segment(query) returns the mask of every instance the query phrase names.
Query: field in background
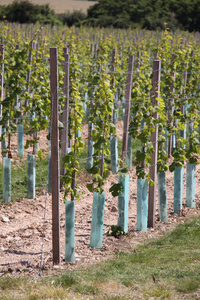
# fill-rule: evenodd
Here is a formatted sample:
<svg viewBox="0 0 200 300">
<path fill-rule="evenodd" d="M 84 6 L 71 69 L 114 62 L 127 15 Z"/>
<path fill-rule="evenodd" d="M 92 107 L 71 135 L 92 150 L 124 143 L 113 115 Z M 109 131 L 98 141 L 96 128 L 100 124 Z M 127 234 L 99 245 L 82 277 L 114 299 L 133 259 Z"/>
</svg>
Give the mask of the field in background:
<svg viewBox="0 0 200 300">
<path fill-rule="evenodd" d="M 95 4 L 97 2 L 91 1 L 72 0 L 56 0 L 58 1 L 50 0 L 34 0 L 29 2 L 40 5 L 48 3 L 53 10 L 57 13 L 64 13 L 67 11 L 73 12 L 75 10 L 80 10 L 83 12 L 87 12 L 87 9 L 91 6 Z M 13 0 L 0 0 L 0 5 L 7 5 L 13 2 Z"/>
</svg>

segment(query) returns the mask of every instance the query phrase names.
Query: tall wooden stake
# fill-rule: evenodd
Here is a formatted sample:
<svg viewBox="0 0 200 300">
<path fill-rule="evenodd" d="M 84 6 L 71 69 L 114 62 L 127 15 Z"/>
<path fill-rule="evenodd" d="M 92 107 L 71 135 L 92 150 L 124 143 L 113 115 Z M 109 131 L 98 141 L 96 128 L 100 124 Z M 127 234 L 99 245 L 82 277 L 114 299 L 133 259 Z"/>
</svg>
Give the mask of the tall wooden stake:
<svg viewBox="0 0 200 300">
<path fill-rule="evenodd" d="M 151 137 L 151 141 L 154 147 L 154 152 L 151 156 L 152 160 L 152 164 L 150 168 L 150 179 L 155 182 L 153 186 L 150 185 L 149 188 L 148 211 L 148 228 L 156 226 L 155 225 L 155 220 L 156 200 L 156 184 L 157 164 L 158 140 L 158 125 L 155 126 L 155 130 L 153 133 Z M 161 65 L 161 61 L 159 60 L 154 60 L 153 67 L 152 91 L 151 93 L 152 105 L 157 105 L 158 103 L 156 99 L 159 95 L 160 89 L 160 83 Z M 154 118 L 158 118 L 158 113 L 154 113 Z"/>
<path fill-rule="evenodd" d="M 130 116 L 130 110 L 131 98 L 132 82 L 133 72 L 134 56 L 132 55 L 130 56 L 129 57 L 128 72 L 126 88 L 125 99 L 126 99 L 125 110 L 124 124 L 123 135 L 122 154 L 122 160 L 121 167 L 123 167 L 124 163 L 125 162 L 126 162 L 127 149 L 128 139 L 129 120 Z"/>
<path fill-rule="evenodd" d="M 30 86 L 29 86 L 31 75 L 31 69 L 29 69 L 27 73 L 27 78 L 26 80 L 28 84 L 27 89 L 27 93 L 30 93 Z M 33 43 L 34 45 L 33 41 L 31 44 L 31 48 L 29 52 L 29 54 L 28 63 L 31 64 L 32 60 L 32 50 L 34 46 Z M 25 108 L 28 104 L 28 101 L 26 99 L 25 104 Z"/>
<path fill-rule="evenodd" d="M 61 173 L 60 171 L 61 176 L 63 176 L 65 173 L 64 164 L 62 158 L 67 155 L 68 143 L 68 132 L 69 112 L 69 59 L 68 48 L 64 48 L 64 56 L 65 60 L 64 65 L 64 82 L 63 91 L 65 98 L 65 102 L 62 115 L 61 116 L 61 122 L 62 122 L 64 127 L 61 132 Z M 61 179 L 60 183 L 62 186 L 62 178 Z"/>
<path fill-rule="evenodd" d="M 59 177 L 59 143 L 58 120 L 58 61 L 57 48 L 50 48 L 50 78 L 51 100 L 51 154 L 52 176 L 52 232 L 53 254 L 53 264 L 60 264 L 60 224 L 59 201 L 59 190 L 60 186 Z"/>
<path fill-rule="evenodd" d="M 1 43 L 0 48 L 0 85 L 1 89 L 0 96 L 0 121 L 2 118 L 2 109 L 3 93 L 3 80 L 4 66 L 3 62 L 2 62 L 4 58 L 4 47 Z M 2 126 L 0 126 L 0 138 L 2 134 Z"/>
<path fill-rule="evenodd" d="M 168 120 L 169 124 L 173 125 L 172 122 L 171 114 L 173 114 L 174 108 L 174 99 L 170 99 L 169 109 Z M 175 71 L 171 72 L 171 76 L 173 79 L 173 80 L 170 84 L 170 88 L 171 92 L 170 94 L 170 98 L 172 98 L 175 91 L 174 85 L 175 81 L 175 72 L 173 72 Z M 168 156 L 170 159 L 172 148 L 172 134 L 169 138 L 168 147 Z M 172 63 L 174 63 L 174 54 L 172 54 Z"/>
</svg>

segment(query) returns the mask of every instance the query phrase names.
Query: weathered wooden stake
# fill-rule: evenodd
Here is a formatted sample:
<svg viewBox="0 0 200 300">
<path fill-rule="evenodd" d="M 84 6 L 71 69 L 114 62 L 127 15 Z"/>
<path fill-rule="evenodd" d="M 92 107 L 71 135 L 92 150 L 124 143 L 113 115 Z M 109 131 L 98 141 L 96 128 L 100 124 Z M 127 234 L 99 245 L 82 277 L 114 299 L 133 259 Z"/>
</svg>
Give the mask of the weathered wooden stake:
<svg viewBox="0 0 200 300">
<path fill-rule="evenodd" d="M 185 87 L 186 89 L 187 77 L 187 71 L 185 71 L 183 77 L 184 75 L 184 87 L 183 94 L 185 98 L 186 96 L 186 91 Z M 185 140 L 186 138 L 186 123 L 185 126 L 184 130 L 181 130 L 180 132 L 180 136 L 184 138 Z M 184 116 L 186 113 L 187 107 L 185 105 L 181 105 L 181 112 Z M 188 67 L 188 63 L 185 64 L 186 68 Z M 183 147 L 185 148 L 185 144 Z"/>
<path fill-rule="evenodd" d="M 60 175 L 63 176 L 65 175 L 65 172 L 63 158 L 67 155 L 68 143 L 68 134 L 69 110 L 69 62 L 70 64 L 69 59 L 68 48 L 64 48 L 64 56 L 65 60 L 64 65 L 64 82 L 63 91 L 65 98 L 65 102 L 62 115 L 61 116 L 61 123 L 62 121 L 64 127 L 61 132 L 61 166 Z M 60 183 L 62 186 L 62 177 Z"/>
<path fill-rule="evenodd" d="M 189 207 L 196 207 L 196 202 L 195 198 L 196 190 L 196 164 L 191 164 L 188 162 L 187 161 L 186 174 L 186 206 Z M 190 139 L 192 133 L 194 129 L 193 127 L 193 123 L 189 121 L 188 126 L 188 138 Z M 192 146 L 190 142 L 189 141 L 189 147 L 191 151 Z"/>
<path fill-rule="evenodd" d="M 111 169 L 113 173 L 116 173 L 118 170 L 118 156 L 117 141 L 117 137 L 114 133 L 112 136 L 111 134 L 110 141 L 111 159 Z M 116 49 L 113 49 L 112 56 L 112 60 L 111 73 L 112 71 L 111 78 L 111 86 L 115 87 L 114 79 L 115 65 L 116 57 L 116 53 L 117 55 Z M 113 119 L 113 123 L 116 124 L 116 104 L 114 99 L 114 106 L 112 118 Z"/>
<path fill-rule="evenodd" d="M 150 155 L 152 159 L 152 164 L 150 167 L 150 179 L 154 182 L 153 186 L 149 185 L 149 189 L 148 210 L 148 228 L 153 227 L 154 227 L 155 223 L 155 216 L 156 196 L 156 183 L 157 165 L 157 161 L 158 141 L 158 125 L 155 126 L 155 130 L 153 133 L 151 137 L 151 141 L 153 145 L 154 149 L 154 153 Z M 152 105 L 157 105 L 158 103 L 156 99 L 159 95 L 160 89 L 160 83 L 161 65 L 161 61 L 159 60 L 154 60 L 153 67 L 152 89 L 151 96 L 152 101 Z M 158 119 L 158 113 L 154 113 L 154 118 Z"/>
<path fill-rule="evenodd" d="M 88 140 L 87 155 L 86 166 L 86 170 L 88 170 L 92 168 L 93 166 L 93 157 L 94 151 L 93 142 L 91 137 L 91 133 L 93 128 L 93 124 L 90 122 L 88 122 Z"/>
<path fill-rule="evenodd" d="M 132 83 L 133 70 L 134 56 L 130 55 L 129 58 L 128 74 L 127 78 L 126 93 L 125 97 L 126 101 L 125 112 L 124 124 L 123 133 L 122 157 L 122 161 L 121 166 L 122 168 L 126 162 L 127 153 L 128 135 L 129 124 L 130 110 L 131 97 Z M 123 231 L 127 232 L 128 230 L 128 212 L 129 190 L 129 175 L 126 175 L 123 179 L 119 176 L 118 180 L 120 181 L 118 182 L 122 184 L 122 192 L 119 194 L 118 199 L 118 226 L 121 227 Z"/>
<path fill-rule="evenodd" d="M 29 69 L 27 73 L 27 77 L 26 80 L 28 84 L 27 87 L 27 93 L 31 92 L 30 91 L 30 87 L 29 85 L 31 74 L 31 69 Z M 31 44 L 31 48 L 29 52 L 29 54 L 28 63 L 31 64 L 32 60 L 32 50 L 34 46 L 34 45 L 33 41 Z M 26 99 L 25 104 L 25 108 L 28 104 L 28 101 Z"/>
<path fill-rule="evenodd" d="M 126 162 L 127 149 L 128 139 L 129 120 L 130 118 L 130 108 L 131 98 L 132 82 L 133 70 L 134 56 L 132 55 L 130 56 L 129 57 L 129 62 L 128 73 L 126 91 L 125 97 L 126 101 L 125 108 L 124 124 L 123 135 L 122 154 L 122 162 L 121 167 L 123 167 L 124 162 Z"/>
<path fill-rule="evenodd" d="M 53 254 L 53 264 L 60 264 L 60 223 L 59 200 L 59 191 L 60 187 L 59 176 L 59 143 L 58 120 L 58 60 L 57 47 L 53 48 L 50 48 L 50 78 L 51 100 L 51 155 L 52 177 L 52 232 Z"/>
<path fill-rule="evenodd" d="M 32 199 L 35 198 L 35 155 L 29 153 L 27 156 L 27 188 L 28 192 L 27 195 L 28 199 Z"/>
<path fill-rule="evenodd" d="M 174 99 L 170 99 L 169 109 L 168 116 L 168 120 L 169 124 L 172 123 L 171 116 L 172 113 L 173 115 L 174 107 Z M 172 98 L 172 94 L 173 96 L 175 90 L 174 86 L 175 80 L 175 74 L 174 70 L 171 74 L 171 76 L 173 79 L 173 80 L 170 85 L 171 95 L 170 93 L 170 98 Z M 173 145 L 173 136 L 172 134 L 169 138 L 168 143 L 168 157 L 170 158 Z M 172 64 L 174 61 L 174 53 L 172 56 Z"/>
<path fill-rule="evenodd" d="M 1 87 L 0 96 L 0 121 L 2 118 L 2 105 L 1 101 L 3 101 L 3 81 L 4 65 L 3 61 L 4 57 L 4 47 L 1 43 L 0 48 L 0 89 Z M 0 126 L 0 138 L 2 134 L 2 126 Z"/>
</svg>

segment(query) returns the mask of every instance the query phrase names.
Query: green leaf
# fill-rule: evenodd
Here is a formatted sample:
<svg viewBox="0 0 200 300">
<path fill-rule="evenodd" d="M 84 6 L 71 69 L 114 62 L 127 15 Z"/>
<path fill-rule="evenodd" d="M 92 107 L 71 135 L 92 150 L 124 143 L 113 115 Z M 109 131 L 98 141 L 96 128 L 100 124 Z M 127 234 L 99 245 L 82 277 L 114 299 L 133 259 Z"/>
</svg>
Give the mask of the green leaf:
<svg viewBox="0 0 200 300">
<path fill-rule="evenodd" d="M 92 192 L 94 191 L 94 187 L 92 182 L 91 184 L 88 184 L 86 185 L 89 191 Z"/>
<path fill-rule="evenodd" d="M 123 187 L 122 184 L 118 183 L 116 184 L 114 184 L 110 187 L 109 192 L 111 192 L 112 196 L 115 197 L 119 195 L 122 191 Z"/>
</svg>

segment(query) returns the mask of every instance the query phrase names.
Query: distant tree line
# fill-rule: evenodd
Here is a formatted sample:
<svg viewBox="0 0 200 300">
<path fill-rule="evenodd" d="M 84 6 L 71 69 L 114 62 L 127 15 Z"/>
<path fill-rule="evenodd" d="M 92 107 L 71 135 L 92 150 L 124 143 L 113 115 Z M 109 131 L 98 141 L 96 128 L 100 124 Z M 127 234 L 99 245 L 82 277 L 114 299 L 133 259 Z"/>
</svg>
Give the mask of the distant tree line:
<svg viewBox="0 0 200 300">
<path fill-rule="evenodd" d="M 101 26 L 108 27 L 106 26 L 122 27 L 126 28 L 131 27 L 136 27 L 145 28 L 150 30 L 161 29 L 165 27 L 166 22 L 168 27 L 173 30 L 177 28 L 190 31 L 200 31 L 200 0 L 99 0 L 98 3 L 88 9 L 88 14 L 87 19 L 85 22 L 93 26 Z"/>
<path fill-rule="evenodd" d="M 51 10 L 48 4 L 44 5 L 36 5 L 26 0 L 24 1 L 17 1 L 17 0 L 12 3 L 8 5 L 1 5 L 0 8 L 0 18 L 1 20 L 5 20 L 9 22 L 26 23 L 37 23 L 35 22 L 46 24 L 54 24 L 59 23 L 59 22 L 55 13 L 53 10 Z"/>
<path fill-rule="evenodd" d="M 9 22 L 24 23 L 35 23 L 55 25 L 61 25 L 65 24 L 69 26 L 75 25 L 79 25 L 82 20 L 86 19 L 86 14 L 82 13 L 81 11 L 67 12 L 63 14 L 57 14 L 50 8 L 49 4 L 41 5 L 37 5 L 32 3 L 27 0 L 23 0 L 19 1 L 15 0 L 11 4 L 7 5 L 0 5 L 0 20 L 5 20 Z"/>
<path fill-rule="evenodd" d="M 80 11 L 68 12 L 61 14 L 57 14 L 52 10 L 50 8 L 48 4 L 42 5 L 36 5 L 26 0 L 19 1 L 15 0 L 12 4 L 0 6 L 0 20 L 6 19 L 8 22 L 29 23 L 38 23 L 56 25 L 60 25 L 62 24 L 70 26 L 74 25 L 78 26 L 82 25 L 104 27 L 124 28 L 133 27 L 145 28 L 150 30 L 163 29 L 166 23 L 171 30 L 175 30 L 177 28 L 190 31 L 200 31 L 200 0 L 100 0 L 88 9 L 87 15 Z"/>
</svg>

